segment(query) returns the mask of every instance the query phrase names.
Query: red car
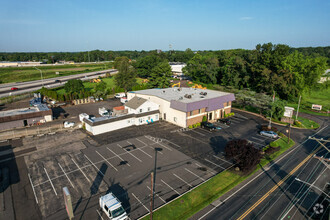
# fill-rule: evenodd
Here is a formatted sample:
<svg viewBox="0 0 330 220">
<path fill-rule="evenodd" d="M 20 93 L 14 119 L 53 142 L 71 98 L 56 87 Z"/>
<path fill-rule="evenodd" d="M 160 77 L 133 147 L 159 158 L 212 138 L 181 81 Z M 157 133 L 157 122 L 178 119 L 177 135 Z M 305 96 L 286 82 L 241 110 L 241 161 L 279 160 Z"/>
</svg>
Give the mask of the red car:
<svg viewBox="0 0 330 220">
<path fill-rule="evenodd" d="M 12 87 L 11 89 L 12 91 L 17 90 L 19 89 L 16 87 Z"/>
</svg>

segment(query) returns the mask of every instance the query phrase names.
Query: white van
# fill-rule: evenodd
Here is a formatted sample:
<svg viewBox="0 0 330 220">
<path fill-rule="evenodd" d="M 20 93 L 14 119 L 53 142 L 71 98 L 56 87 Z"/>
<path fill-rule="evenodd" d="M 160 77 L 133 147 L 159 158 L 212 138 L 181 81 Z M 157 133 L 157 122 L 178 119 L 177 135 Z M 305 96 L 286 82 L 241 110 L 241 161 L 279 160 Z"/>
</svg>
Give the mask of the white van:
<svg viewBox="0 0 330 220">
<path fill-rule="evenodd" d="M 110 192 L 110 193 L 100 197 L 99 202 L 100 206 L 103 211 L 108 217 L 109 219 L 114 220 L 127 220 L 129 219 L 126 212 L 122 206 L 119 200 L 116 198 L 114 194 Z"/>
<path fill-rule="evenodd" d="M 126 96 L 125 93 L 117 93 L 115 96 L 115 98 L 119 98 L 118 99 Z"/>
</svg>

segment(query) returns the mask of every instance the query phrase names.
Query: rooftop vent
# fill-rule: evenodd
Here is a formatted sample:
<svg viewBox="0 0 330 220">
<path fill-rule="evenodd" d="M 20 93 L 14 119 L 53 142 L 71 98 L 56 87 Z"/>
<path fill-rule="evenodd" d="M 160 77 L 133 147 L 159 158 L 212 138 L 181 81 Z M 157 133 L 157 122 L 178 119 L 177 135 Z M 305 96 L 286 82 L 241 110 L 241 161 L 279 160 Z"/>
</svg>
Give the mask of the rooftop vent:
<svg viewBox="0 0 330 220">
<path fill-rule="evenodd" d="M 184 97 L 190 99 L 192 96 L 188 94 L 185 94 Z"/>
<path fill-rule="evenodd" d="M 176 90 L 180 91 L 183 89 L 179 88 Z"/>
<path fill-rule="evenodd" d="M 165 90 L 163 90 L 163 93 L 165 93 Z"/>
<path fill-rule="evenodd" d="M 200 98 L 204 98 L 204 96 L 200 96 Z"/>
<path fill-rule="evenodd" d="M 184 97 L 179 97 L 179 100 L 182 100 L 183 98 Z"/>
</svg>

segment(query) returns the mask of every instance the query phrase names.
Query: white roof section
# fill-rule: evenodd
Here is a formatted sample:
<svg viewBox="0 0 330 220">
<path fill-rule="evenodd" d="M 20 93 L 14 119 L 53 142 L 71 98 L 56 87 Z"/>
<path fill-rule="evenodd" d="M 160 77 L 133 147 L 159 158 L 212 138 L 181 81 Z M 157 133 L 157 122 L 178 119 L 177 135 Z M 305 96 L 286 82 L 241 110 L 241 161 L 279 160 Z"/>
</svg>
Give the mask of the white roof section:
<svg viewBox="0 0 330 220">
<path fill-rule="evenodd" d="M 113 210 L 120 207 L 121 205 L 121 204 L 117 199 L 112 193 L 108 193 L 110 194 L 107 194 L 103 196 L 102 196 L 101 200 L 103 200 L 104 204 L 109 208 L 107 209 Z"/>
<path fill-rule="evenodd" d="M 187 65 L 185 64 L 170 64 L 172 72 L 180 72 L 181 73 L 183 68 Z"/>
<path fill-rule="evenodd" d="M 177 87 L 173 88 L 157 89 L 151 89 L 135 91 L 131 91 L 130 93 L 141 94 L 146 95 L 155 96 L 168 101 L 175 100 L 177 100 L 184 103 L 192 103 L 198 101 L 215 98 L 228 95 L 232 93 L 230 93 L 218 91 L 205 89 L 198 89 L 182 87 L 179 88 Z M 190 95 L 190 99 L 186 97 Z"/>
<path fill-rule="evenodd" d="M 35 107 L 24 108 L 11 110 L 4 111 L 0 111 L 0 117 L 2 117 L 18 115 L 37 112 L 44 111 L 46 111 L 50 109 L 44 104 L 42 104 Z"/>
</svg>

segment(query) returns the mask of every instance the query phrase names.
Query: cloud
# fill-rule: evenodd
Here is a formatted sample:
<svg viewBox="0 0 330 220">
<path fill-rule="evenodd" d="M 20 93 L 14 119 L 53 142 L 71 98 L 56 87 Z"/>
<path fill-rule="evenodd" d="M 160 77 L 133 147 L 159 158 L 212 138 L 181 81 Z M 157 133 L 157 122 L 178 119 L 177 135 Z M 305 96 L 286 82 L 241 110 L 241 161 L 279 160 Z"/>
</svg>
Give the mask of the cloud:
<svg viewBox="0 0 330 220">
<path fill-rule="evenodd" d="M 240 20 L 252 20 L 254 18 L 252 17 L 241 17 Z"/>
</svg>

